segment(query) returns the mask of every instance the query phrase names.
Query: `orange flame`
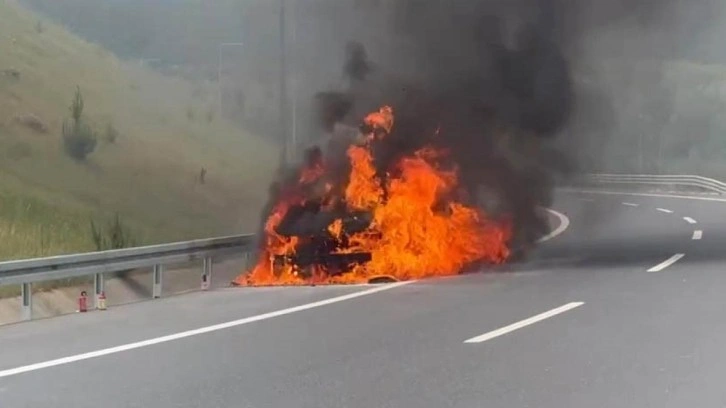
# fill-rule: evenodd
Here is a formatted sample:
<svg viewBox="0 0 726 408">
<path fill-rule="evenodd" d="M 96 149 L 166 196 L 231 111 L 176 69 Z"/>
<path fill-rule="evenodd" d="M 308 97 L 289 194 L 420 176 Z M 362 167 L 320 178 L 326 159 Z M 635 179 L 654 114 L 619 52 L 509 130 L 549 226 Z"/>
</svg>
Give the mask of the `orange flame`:
<svg viewBox="0 0 726 408">
<path fill-rule="evenodd" d="M 343 224 L 341 219 L 338 219 L 328 226 L 328 230 L 331 234 L 331 235 L 337 239 L 340 239 L 342 235 L 343 229 Z"/>
<path fill-rule="evenodd" d="M 386 275 L 403 280 L 459 274 L 468 264 L 475 262 L 502 263 L 510 256 L 507 244 L 511 236 L 511 227 L 488 219 L 482 211 L 448 198 L 458 189 L 457 169 L 441 170 L 437 164 L 447 152 L 426 147 L 397 163 L 395 177 L 388 175 L 384 184 L 377 175 L 370 146 L 353 145 L 346 151 L 352 167 L 344 194 L 344 203 L 350 211 L 370 211 L 374 221 L 366 231 L 346 236 L 347 245 L 335 250 L 339 253 L 368 252 L 373 257 L 369 262 L 356 266 L 344 275 L 330 277 L 319 266 L 303 279 L 293 265 L 276 269 L 273 263 L 274 255 L 293 255 L 302 238 L 288 238 L 278 235 L 275 230 L 291 207 L 303 201 L 294 195 L 283 200 L 275 207 L 265 226 L 266 241 L 263 253 L 253 270 L 238 277 L 236 283 L 246 285 L 329 283 L 362 283 L 375 276 Z M 389 134 L 393 126 L 393 110 L 387 105 L 368 116 L 364 121 L 382 136 Z M 321 166 L 301 170 L 299 179 L 301 183 L 314 181 L 325 173 Z M 337 219 L 327 229 L 339 241 L 345 233 L 342 220 Z"/>
<path fill-rule="evenodd" d="M 351 146 L 348 150 L 348 156 L 351 162 L 352 169 L 350 176 L 350 180 L 345 192 L 346 201 L 351 208 L 360 209 L 371 209 L 377 206 L 382 200 L 383 192 L 376 177 L 376 171 L 372 163 L 372 157 L 370 152 L 367 148 L 358 146 Z"/>
<path fill-rule="evenodd" d="M 389 134 L 392 130 L 394 123 L 393 109 L 389 106 L 384 106 L 379 109 L 379 112 L 375 112 L 368 114 L 364 120 L 365 124 L 375 129 L 379 129 L 384 131 Z"/>
</svg>

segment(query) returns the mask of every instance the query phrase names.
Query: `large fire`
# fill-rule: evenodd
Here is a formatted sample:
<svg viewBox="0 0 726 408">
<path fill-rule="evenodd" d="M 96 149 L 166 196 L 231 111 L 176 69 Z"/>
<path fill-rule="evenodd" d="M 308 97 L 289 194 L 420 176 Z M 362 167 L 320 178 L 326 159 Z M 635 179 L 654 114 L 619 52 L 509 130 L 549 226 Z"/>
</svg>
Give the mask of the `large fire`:
<svg viewBox="0 0 726 408">
<path fill-rule="evenodd" d="M 265 223 L 263 249 L 254 268 L 238 277 L 234 283 L 242 285 L 286 285 L 365 282 L 374 277 L 387 276 L 400 280 L 406 280 L 458 274 L 468 266 L 479 262 L 500 263 L 508 259 L 511 228 L 507 222 L 490 220 L 481 209 L 464 204 L 462 191 L 458 184 L 456 167 L 449 164 L 446 150 L 426 147 L 396 160 L 382 175 L 376 168 L 375 145 L 390 135 L 394 126 L 393 108 L 386 106 L 366 117 L 360 140 L 347 148 L 350 172 L 344 179 L 327 165 L 321 153 L 313 151 L 292 186 L 285 186 Z"/>
</svg>

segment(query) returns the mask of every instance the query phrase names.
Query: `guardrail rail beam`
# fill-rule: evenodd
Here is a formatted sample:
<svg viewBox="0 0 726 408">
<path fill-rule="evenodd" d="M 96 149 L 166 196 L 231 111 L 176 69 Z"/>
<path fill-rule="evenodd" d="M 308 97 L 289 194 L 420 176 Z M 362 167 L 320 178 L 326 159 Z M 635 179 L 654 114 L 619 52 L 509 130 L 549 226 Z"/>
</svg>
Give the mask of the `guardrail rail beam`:
<svg viewBox="0 0 726 408">
<path fill-rule="evenodd" d="M 632 184 L 678 186 L 684 186 L 695 187 L 720 194 L 726 194 L 726 183 L 714 179 L 693 175 L 660 175 L 638 174 L 599 174 L 587 174 L 583 175 L 583 181 L 606 184 Z"/>
<path fill-rule="evenodd" d="M 21 320 L 29 320 L 33 319 L 32 284 L 37 282 L 90 276 L 94 276 L 93 299 L 95 308 L 99 307 L 99 295 L 105 292 L 105 274 L 144 268 L 153 268 L 153 298 L 161 297 L 164 265 L 190 262 L 203 260 L 203 275 L 211 283 L 213 260 L 230 256 L 244 256 L 254 249 L 255 236 L 247 234 L 139 247 L 104 251 L 0 262 L 0 285 L 21 285 Z"/>
</svg>

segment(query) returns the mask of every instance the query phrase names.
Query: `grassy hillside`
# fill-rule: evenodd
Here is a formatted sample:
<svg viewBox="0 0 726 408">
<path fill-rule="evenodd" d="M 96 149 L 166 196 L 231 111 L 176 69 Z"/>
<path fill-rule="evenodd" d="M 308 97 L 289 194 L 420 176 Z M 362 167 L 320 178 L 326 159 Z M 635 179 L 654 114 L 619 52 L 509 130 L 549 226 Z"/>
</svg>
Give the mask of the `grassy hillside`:
<svg viewBox="0 0 726 408">
<path fill-rule="evenodd" d="M 216 87 L 211 83 L 189 83 L 177 78 L 165 77 L 118 59 L 100 47 L 73 36 L 59 26 L 40 19 L 11 0 L 0 0 L 0 260 L 93 249 L 89 229 L 90 218 L 101 220 L 118 212 L 140 240 L 146 243 L 249 231 L 256 219 L 276 158 L 274 146 L 219 119 L 215 107 Z M 70 115 L 69 106 L 77 85 L 85 98 L 85 116 L 99 133 L 98 146 L 85 162 L 74 161 L 63 152 L 61 134 L 62 122 Z M 109 125 L 119 132 L 113 144 L 105 138 Z M 202 185 L 198 179 L 202 167 L 207 169 L 206 182 Z"/>
</svg>

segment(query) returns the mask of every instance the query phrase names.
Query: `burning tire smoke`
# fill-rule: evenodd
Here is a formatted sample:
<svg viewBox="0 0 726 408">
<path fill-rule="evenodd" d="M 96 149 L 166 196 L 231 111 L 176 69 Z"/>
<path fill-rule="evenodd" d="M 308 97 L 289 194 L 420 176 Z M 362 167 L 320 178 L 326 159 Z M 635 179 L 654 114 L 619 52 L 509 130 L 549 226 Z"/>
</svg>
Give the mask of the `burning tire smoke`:
<svg viewBox="0 0 726 408">
<path fill-rule="evenodd" d="M 457 274 L 478 263 L 496 264 L 506 261 L 518 250 L 529 247 L 547 231 L 547 220 L 539 209 L 550 202 L 552 168 L 567 164 L 567 158 L 549 144 L 568 119 L 573 95 L 568 64 L 552 32 L 553 1 L 500 2 L 463 0 L 417 1 L 400 0 L 386 5 L 362 3 L 366 20 L 391 22 L 377 24 L 373 33 L 360 34 L 371 41 L 381 59 L 370 61 L 367 49 L 359 42 L 348 43 L 343 71 L 349 83 L 348 90 L 319 92 L 315 98 L 320 131 L 330 134 L 329 143 L 308 149 L 303 165 L 286 171 L 273 186 L 260 231 L 260 255 L 253 270 L 237 278 L 236 284 L 250 285 L 360 282 L 381 274 L 404 279 Z M 335 132 L 348 121 L 366 117 L 353 139 Z M 505 23 L 515 21 L 515 35 L 508 37 Z"/>
</svg>

